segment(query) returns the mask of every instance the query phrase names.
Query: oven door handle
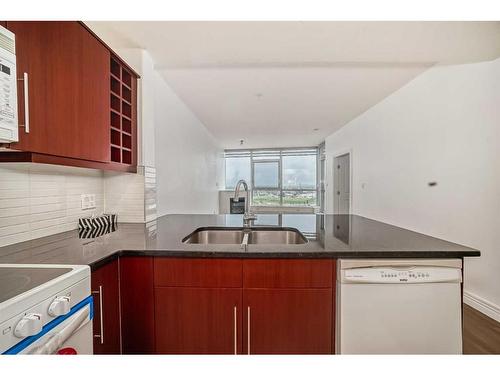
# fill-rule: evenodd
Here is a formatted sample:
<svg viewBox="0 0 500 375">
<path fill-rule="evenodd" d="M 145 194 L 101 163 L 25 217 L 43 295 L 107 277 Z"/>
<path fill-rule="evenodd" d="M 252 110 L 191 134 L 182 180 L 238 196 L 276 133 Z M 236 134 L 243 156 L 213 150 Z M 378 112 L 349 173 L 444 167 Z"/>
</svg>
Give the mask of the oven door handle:
<svg viewBox="0 0 500 375">
<path fill-rule="evenodd" d="M 48 341 L 41 345 L 33 348 L 28 354 L 52 354 L 56 352 L 72 335 L 85 325 L 85 321 L 88 325 L 90 321 L 90 306 L 88 305 L 76 313 L 70 318 L 68 319 L 69 323 L 60 331 L 52 336 Z"/>
</svg>

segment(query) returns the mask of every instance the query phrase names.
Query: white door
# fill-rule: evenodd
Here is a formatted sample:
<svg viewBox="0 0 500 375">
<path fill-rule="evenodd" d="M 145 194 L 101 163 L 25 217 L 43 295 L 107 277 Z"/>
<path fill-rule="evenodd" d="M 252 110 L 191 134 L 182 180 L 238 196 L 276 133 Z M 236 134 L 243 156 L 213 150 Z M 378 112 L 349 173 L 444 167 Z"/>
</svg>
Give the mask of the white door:
<svg viewBox="0 0 500 375">
<path fill-rule="evenodd" d="M 350 214 L 350 154 L 345 154 L 334 158 L 334 214 Z"/>
</svg>

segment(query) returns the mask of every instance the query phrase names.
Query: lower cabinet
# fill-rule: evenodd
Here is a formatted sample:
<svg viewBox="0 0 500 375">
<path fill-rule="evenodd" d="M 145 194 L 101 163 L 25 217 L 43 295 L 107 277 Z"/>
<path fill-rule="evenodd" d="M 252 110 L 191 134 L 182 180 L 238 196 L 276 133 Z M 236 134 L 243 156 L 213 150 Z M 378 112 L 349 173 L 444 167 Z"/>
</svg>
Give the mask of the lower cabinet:
<svg viewBox="0 0 500 375">
<path fill-rule="evenodd" d="M 334 296 L 335 264 L 332 260 L 316 259 L 248 259 L 243 262 L 243 298 L 244 352 L 248 354 L 330 354 L 334 352 L 333 347 Z"/>
<path fill-rule="evenodd" d="M 122 353 L 128 354 L 334 354 L 335 298 L 335 261 L 311 259 L 202 259 L 157 257 L 120 257 L 120 282 Z M 94 291 L 99 292 L 99 286 L 104 286 L 103 291 L 95 295 L 96 302 L 103 296 L 103 331 L 100 327 L 99 312 L 97 308 L 94 323 L 96 336 L 95 353 L 111 353 L 119 351 L 119 327 L 113 326 L 119 319 L 111 321 L 110 314 L 118 314 L 118 302 L 107 307 L 107 298 L 113 295 L 113 289 L 106 285 L 109 280 L 115 280 L 115 292 L 117 296 L 118 269 L 115 261 L 94 272 L 92 283 Z M 100 332 L 104 332 L 104 344 L 100 344 Z"/>
<path fill-rule="evenodd" d="M 122 354 L 153 354 L 155 349 L 155 330 L 153 276 L 153 257 L 120 257 L 120 284 L 122 339 Z"/>
<path fill-rule="evenodd" d="M 94 306 L 93 332 L 94 336 L 93 346 L 95 354 L 121 354 L 120 335 L 120 312 L 119 275 L 118 260 L 115 260 L 93 271 L 91 275 L 91 284 Z"/>
<path fill-rule="evenodd" d="M 154 288 L 155 352 L 163 354 L 330 354 L 334 352 L 333 330 L 334 322 L 334 291 L 335 263 L 330 260 L 262 260 L 154 258 Z"/>
<path fill-rule="evenodd" d="M 220 288 L 156 287 L 155 292 L 155 318 L 156 352 L 160 354 L 236 354 L 241 353 L 242 345 L 242 316 L 241 312 L 242 298 L 241 289 Z"/>
<path fill-rule="evenodd" d="M 244 289 L 243 293 L 244 299 L 243 310 L 244 320 L 244 341 L 245 353 L 250 354 L 332 354 L 332 289 Z"/>
</svg>

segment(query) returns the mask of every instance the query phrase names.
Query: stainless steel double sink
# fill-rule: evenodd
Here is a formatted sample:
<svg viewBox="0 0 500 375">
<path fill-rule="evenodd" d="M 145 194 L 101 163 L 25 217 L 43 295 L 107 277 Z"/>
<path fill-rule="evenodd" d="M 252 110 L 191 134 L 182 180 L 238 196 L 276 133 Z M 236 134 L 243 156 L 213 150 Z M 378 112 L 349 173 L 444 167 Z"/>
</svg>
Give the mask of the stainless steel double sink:
<svg viewBox="0 0 500 375">
<path fill-rule="evenodd" d="M 251 227 L 247 228 L 243 227 L 236 228 L 218 227 L 202 227 L 197 229 L 182 240 L 183 243 L 192 244 L 238 244 L 245 247 L 249 244 L 262 245 L 295 245 L 308 243 L 308 241 L 301 232 L 294 228 L 278 227 Z"/>
</svg>

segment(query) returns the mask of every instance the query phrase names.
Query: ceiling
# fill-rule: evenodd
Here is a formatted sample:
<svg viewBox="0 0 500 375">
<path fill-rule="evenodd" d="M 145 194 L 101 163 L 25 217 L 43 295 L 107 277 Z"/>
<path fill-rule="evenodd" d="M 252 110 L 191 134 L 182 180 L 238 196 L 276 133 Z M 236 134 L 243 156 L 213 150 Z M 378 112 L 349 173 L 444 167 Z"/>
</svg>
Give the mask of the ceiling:
<svg viewBox="0 0 500 375">
<path fill-rule="evenodd" d="M 434 64 L 459 64 L 491 60 L 500 56 L 500 22 L 239 22 L 114 22 L 86 22 L 92 29 L 115 48 L 143 48 L 148 50 L 166 81 L 225 148 L 238 148 L 244 139 L 243 147 L 282 147 L 314 145 L 401 87 Z"/>
</svg>

